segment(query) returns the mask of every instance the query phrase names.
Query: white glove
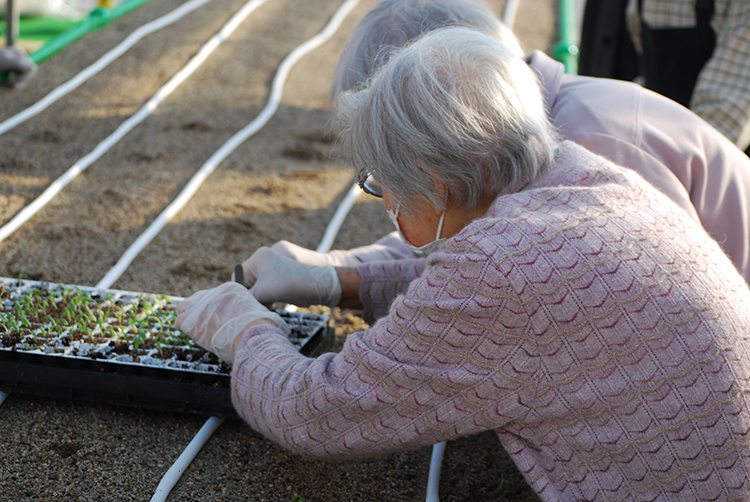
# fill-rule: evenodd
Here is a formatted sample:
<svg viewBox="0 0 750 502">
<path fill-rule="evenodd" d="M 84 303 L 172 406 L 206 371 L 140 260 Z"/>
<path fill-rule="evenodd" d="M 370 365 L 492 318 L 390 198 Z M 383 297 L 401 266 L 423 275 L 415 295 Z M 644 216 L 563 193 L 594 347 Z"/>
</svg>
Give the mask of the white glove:
<svg viewBox="0 0 750 502">
<path fill-rule="evenodd" d="M 270 249 L 282 255 L 302 263 L 319 266 L 331 265 L 341 267 L 355 267 L 363 263 L 352 251 L 342 250 L 334 250 L 324 253 L 313 251 L 284 240 L 282 240 L 272 245 Z"/>
<path fill-rule="evenodd" d="M 234 342 L 236 338 L 245 334 L 252 323 L 260 319 L 268 319 L 276 323 L 288 337 L 290 330 L 288 326 L 279 315 L 270 311 L 260 304 L 246 288 L 236 283 L 226 283 L 218 287 L 197 292 L 177 305 L 176 327 L 191 337 L 200 346 L 212 352 L 229 365 L 234 363 Z"/>
<path fill-rule="evenodd" d="M 258 301 L 266 305 L 276 302 L 284 302 L 299 306 L 320 305 L 337 306 L 340 301 L 342 292 L 337 273 L 333 265 L 316 266 L 296 261 L 267 247 L 261 247 L 249 259 L 242 264 L 245 284 Z"/>
<path fill-rule="evenodd" d="M 0 49 L 0 73 L 12 72 L 13 74 L 6 80 L 5 85 L 11 86 L 15 89 L 23 89 L 34 75 L 37 70 L 37 66 L 23 49 L 19 47 L 14 46 Z"/>
</svg>

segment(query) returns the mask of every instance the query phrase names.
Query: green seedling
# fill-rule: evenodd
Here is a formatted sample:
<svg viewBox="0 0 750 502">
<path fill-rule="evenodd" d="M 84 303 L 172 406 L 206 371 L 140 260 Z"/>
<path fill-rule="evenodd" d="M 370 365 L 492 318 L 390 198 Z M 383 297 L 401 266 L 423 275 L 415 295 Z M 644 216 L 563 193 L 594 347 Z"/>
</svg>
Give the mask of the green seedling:
<svg viewBox="0 0 750 502">
<path fill-rule="evenodd" d="M 130 354 L 136 361 L 145 354 L 155 358 L 171 359 L 177 350 L 186 350 L 186 356 L 182 357 L 177 353 L 177 360 L 205 360 L 205 351 L 173 326 L 177 315 L 175 306 L 168 296 L 129 295 L 116 293 L 92 294 L 75 287 L 52 286 L 48 287 L 21 285 L 26 289 L 19 291 L 4 285 L 0 288 L 0 334 L 3 339 L 0 350 L 29 350 L 30 346 L 41 347 L 48 352 L 76 354 L 78 344 L 85 342 L 103 345 L 113 341 L 117 347 L 116 351 L 105 352 L 106 357 L 118 357 L 126 348 L 137 352 Z"/>
<path fill-rule="evenodd" d="M 30 328 L 31 324 L 28 319 L 25 313 L 26 312 L 20 312 L 19 317 L 20 323 L 22 327 Z"/>
<path fill-rule="evenodd" d="M 148 332 L 144 329 L 140 329 L 138 333 L 138 336 L 134 339 L 133 344 L 134 348 L 138 351 L 139 347 L 145 343 L 148 336 Z"/>
</svg>

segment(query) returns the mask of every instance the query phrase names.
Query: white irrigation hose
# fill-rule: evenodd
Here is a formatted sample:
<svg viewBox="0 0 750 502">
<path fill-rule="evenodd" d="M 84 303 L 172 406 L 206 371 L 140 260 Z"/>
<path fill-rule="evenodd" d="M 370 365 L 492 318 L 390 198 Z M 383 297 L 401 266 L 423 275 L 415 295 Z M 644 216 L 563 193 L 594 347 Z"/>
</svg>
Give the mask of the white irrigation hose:
<svg viewBox="0 0 750 502">
<path fill-rule="evenodd" d="M 126 251 L 115 265 L 98 284 L 97 288 L 108 288 L 116 281 L 139 254 L 189 201 L 205 181 L 225 159 L 243 143 L 267 124 L 279 107 L 286 79 L 292 67 L 305 55 L 331 38 L 348 14 L 360 0 L 346 0 L 321 32 L 293 50 L 281 63 L 274 78 L 268 103 L 255 120 L 238 132 L 216 151 L 196 173 L 177 197 L 151 224 Z"/>
<path fill-rule="evenodd" d="M 171 468 L 166 472 L 150 502 L 161 502 L 165 501 L 170 492 L 203 445 L 225 419 L 215 417 L 211 417 Z M 339 206 L 327 228 L 323 238 L 317 250 L 319 252 L 328 252 L 345 218 L 361 194 L 360 186 L 355 183 Z M 4 398 L 0 391 L 0 405 Z"/>
<path fill-rule="evenodd" d="M 316 251 L 321 253 L 328 252 L 331 248 L 336 237 L 342 225 L 344 220 L 358 199 L 362 192 L 358 183 L 354 183 L 345 197 L 340 204 L 337 210 L 329 224 L 319 245 Z"/>
<path fill-rule="evenodd" d="M 509 28 L 507 29 L 513 30 L 513 26 L 515 21 L 516 14 L 520 1 L 521 0 L 507 0 L 504 11 L 502 20 L 504 24 Z"/>
<path fill-rule="evenodd" d="M 122 138 L 145 119 L 180 85 L 197 69 L 220 44 L 224 42 L 240 23 L 256 9 L 269 0 L 251 0 L 242 7 L 218 33 L 211 38 L 189 62 L 162 87 L 155 94 L 139 111 L 124 122 L 108 137 L 96 146 L 93 151 L 78 161 L 65 173 L 54 182 L 36 199 L 22 210 L 4 226 L 0 228 L 0 243 L 19 228 L 44 207 L 66 186 L 81 173 L 113 147 Z"/>
<path fill-rule="evenodd" d="M 43 111 L 58 100 L 77 88 L 105 68 L 113 61 L 118 58 L 144 37 L 172 24 L 194 10 L 212 0 L 191 0 L 169 13 L 157 19 L 143 25 L 134 31 L 123 41 L 67 82 L 61 85 L 30 107 L 0 123 L 0 136 L 4 133 Z"/>
<path fill-rule="evenodd" d="M 442 459 L 446 445 L 445 441 L 434 445 L 430 465 L 430 469 L 428 479 L 426 502 L 439 502 L 439 483 Z"/>
<path fill-rule="evenodd" d="M 130 34 L 125 40 L 106 53 L 98 60 L 65 83 L 55 89 L 39 101 L 30 107 L 0 123 L 0 135 L 38 114 L 69 93 L 84 83 L 118 58 L 136 43 L 146 36 L 172 24 L 197 8 L 212 0 L 191 0 L 171 12 L 155 20 L 143 25 Z M 8 393 L 0 391 L 0 406 L 6 400 Z"/>
<path fill-rule="evenodd" d="M 115 267 L 102 279 L 97 287 L 106 289 L 117 279 L 137 255 L 167 223 L 172 216 L 182 208 L 197 190 L 200 185 L 216 167 L 222 161 L 243 142 L 268 122 L 278 108 L 286 78 L 293 65 L 303 56 L 329 39 L 335 32 L 348 14 L 360 0 L 347 0 L 336 12 L 323 31 L 294 50 L 281 64 L 274 80 L 268 104 L 257 118 L 222 146 L 196 174 L 176 200 L 161 214 L 160 219 L 166 213 L 171 215 L 158 229 L 155 225 L 159 218 L 136 241 L 128 250 Z M 165 500 L 187 467 L 203 445 L 224 420 L 212 416 L 161 481 L 150 502 L 161 502 Z M 138 249 L 126 263 L 123 259 L 133 249 Z M 147 239 L 140 238 L 152 231 L 154 235 Z M 140 240 L 142 245 L 141 249 L 133 248 Z M 180 199 L 185 199 L 180 205 L 176 204 Z M 197 179 L 202 181 L 193 183 Z"/>
<path fill-rule="evenodd" d="M 150 502 L 162 502 L 166 500 L 172 489 L 179 480 L 181 476 L 201 449 L 211 436 L 224 421 L 224 418 L 210 417 L 207 421 L 161 480 L 156 491 L 152 497 Z"/>
</svg>

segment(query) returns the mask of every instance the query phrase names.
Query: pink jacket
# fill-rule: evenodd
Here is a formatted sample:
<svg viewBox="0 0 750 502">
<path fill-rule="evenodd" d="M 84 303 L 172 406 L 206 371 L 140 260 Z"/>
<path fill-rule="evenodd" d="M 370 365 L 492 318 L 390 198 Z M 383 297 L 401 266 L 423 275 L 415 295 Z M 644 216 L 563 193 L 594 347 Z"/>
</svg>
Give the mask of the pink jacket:
<svg viewBox="0 0 750 502">
<path fill-rule="evenodd" d="M 575 142 L 619 165 L 633 169 L 701 222 L 706 231 L 719 242 L 746 280 L 750 283 L 750 159 L 722 134 L 688 109 L 660 95 L 632 83 L 615 80 L 565 75 L 563 65 L 536 50 L 527 57 L 528 64 L 540 77 L 544 96 L 550 116 L 565 138 Z"/>
<path fill-rule="evenodd" d="M 632 83 L 614 80 L 566 75 L 563 66 L 537 50 L 527 57 L 527 62 L 538 76 L 550 117 L 564 138 L 575 142 L 619 165 L 632 169 L 664 193 L 704 226 L 707 232 L 719 242 L 746 280 L 750 284 L 750 159 L 724 136 L 696 115 L 675 102 Z M 356 255 L 364 261 L 399 259 L 412 256 L 394 233 L 373 245 L 355 250 Z"/>
<path fill-rule="evenodd" d="M 330 457 L 377 454 L 405 447 L 415 447 L 493 428 L 533 488 L 546 500 L 720 500 L 750 498 L 750 407 L 747 403 L 750 377 L 750 289 L 716 243 L 688 215 L 636 175 L 568 142 L 560 146 L 555 167 L 519 193 L 498 197 L 486 216 L 474 221 L 427 259 L 423 274 L 410 284 L 405 294 L 393 297 L 401 285 L 393 263 L 379 262 L 361 265 L 363 302 L 390 295 L 390 311 L 367 331 L 350 335 L 341 353 L 310 359 L 300 356 L 277 328 L 252 328 L 244 337 L 235 358 L 232 377 L 235 408 L 253 428 L 286 447 L 308 455 Z"/>
</svg>

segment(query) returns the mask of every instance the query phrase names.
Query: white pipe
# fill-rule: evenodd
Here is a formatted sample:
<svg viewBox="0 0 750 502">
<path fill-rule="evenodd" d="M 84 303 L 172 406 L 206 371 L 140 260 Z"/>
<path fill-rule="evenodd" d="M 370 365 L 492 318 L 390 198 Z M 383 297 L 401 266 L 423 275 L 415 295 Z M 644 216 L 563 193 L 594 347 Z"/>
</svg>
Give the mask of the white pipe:
<svg viewBox="0 0 750 502">
<path fill-rule="evenodd" d="M 206 442 L 224 421 L 224 418 L 210 417 L 186 448 L 177 460 L 167 472 L 160 482 L 155 493 L 151 498 L 151 502 L 162 502 L 166 500 L 169 494 L 180 478 L 182 474 L 187 468 Z"/>
<path fill-rule="evenodd" d="M 433 450 L 431 459 L 429 472 L 426 498 L 426 502 L 439 502 L 439 493 L 438 495 L 441 466 L 444 451 L 446 446 L 446 441 L 433 445 Z"/>
<path fill-rule="evenodd" d="M 4 240 L 43 208 L 75 178 L 108 151 L 128 133 L 145 119 L 180 85 L 199 67 L 218 46 L 226 40 L 242 21 L 258 7 L 269 0 L 252 0 L 243 6 L 217 34 L 213 36 L 189 62 L 162 87 L 155 94 L 139 111 L 124 122 L 108 137 L 104 140 L 90 153 L 78 161 L 65 173 L 54 182 L 36 199 L 22 210 L 4 226 L 0 228 L 0 243 Z"/>
<path fill-rule="evenodd" d="M 342 225 L 344 220 L 358 199 L 362 192 L 358 183 L 354 183 L 340 204 L 332 219 L 329 223 L 322 239 L 316 251 L 320 253 L 324 253 L 329 251 Z M 288 304 L 284 304 L 278 307 L 288 312 L 297 312 L 298 308 L 296 305 Z"/>
<path fill-rule="evenodd" d="M 255 120 L 238 132 L 216 151 L 191 179 L 183 190 L 177 197 L 152 223 L 125 252 L 115 265 L 105 276 L 96 287 L 101 288 L 108 288 L 116 281 L 139 254 L 189 201 L 205 181 L 226 158 L 243 143 L 267 124 L 279 107 L 286 79 L 292 67 L 306 54 L 330 39 L 348 14 L 360 0 L 346 0 L 321 32 L 293 50 L 281 63 L 274 78 L 268 103 Z"/>
<path fill-rule="evenodd" d="M 118 58 L 144 37 L 172 24 L 197 8 L 212 0 L 191 0 L 169 13 L 157 19 L 143 25 L 130 34 L 126 39 L 68 81 L 61 85 L 30 107 L 0 123 L 0 136 L 4 133 L 43 111 L 58 100 L 77 88 Z"/>
<path fill-rule="evenodd" d="M 521 0 L 507 0 L 505 7 L 502 21 L 512 32 L 514 24 L 517 10 Z"/>
<path fill-rule="evenodd" d="M 362 192 L 358 183 L 355 182 L 339 205 L 336 212 L 327 227 L 323 237 L 316 251 L 320 253 L 324 253 L 330 250 L 337 235 L 342 225 L 344 220 L 358 199 Z M 288 304 L 283 304 L 277 307 L 289 312 L 297 312 L 298 308 L 296 305 Z"/>
<path fill-rule="evenodd" d="M 345 197 L 340 204 L 337 210 L 329 224 L 319 245 L 316 251 L 322 253 L 329 251 L 332 246 L 336 236 L 340 229 L 344 220 L 358 199 L 362 192 L 358 183 L 354 183 Z"/>
<path fill-rule="evenodd" d="M 336 12 L 323 31 L 292 52 L 281 64 L 274 80 L 268 105 L 254 121 L 228 141 L 220 150 L 216 152 L 194 177 L 174 202 L 161 214 L 160 218 L 167 213 L 174 214 L 182 208 L 197 190 L 200 184 L 196 184 L 191 193 L 188 188 L 194 185 L 193 181 L 197 179 L 204 180 L 216 168 L 204 169 L 214 159 L 216 166 L 244 140 L 246 131 L 252 131 L 247 138 L 265 125 L 278 108 L 286 78 L 291 68 L 302 56 L 320 45 L 333 35 L 349 12 L 355 7 L 359 0 L 347 0 Z M 184 471 L 203 445 L 224 420 L 212 416 L 187 448 L 165 475 L 150 502 L 164 502 L 171 490 L 176 484 Z M 126 252 L 118 263 L 99 283 L 98 288 L 108 288 L 121 274 L 138 254 L 134 251 L 132 258 L 126 264 L 123 260 L 139 241 L 154 227 L 155 221 Z M 333 219 L 343 221 L 344 216 L 338 216 L 342 211 L 340 207 Z M 147 245 L 153 237 L 143 240 L 141 249 Z M 183 195 L 187 195 L 181 205 L 174 204 L 179 200 L 183 199 Z M 222 157 L 219 153 L 225 150 L 227 154 Z M 230 149 L 226 145 L 238 143 Z M 244 138 L 237 143 L 234 138 Z M 349 194 L 343 202 L 349 202 Z M 120 272 L 121 262 L 125 263 Z M 335 231 L 340 227 L 340 221 Z M 329 227 L 334 226 L 332 221 Z M 163 224 L 154 235 L 163 227 Z"/>
<path fill-rule="evenodd" d="M 0 392 L 0 405 L 2 405 L 6 399 L 9 393 L 8 393 L 1 391 Z"/>
</svg>

